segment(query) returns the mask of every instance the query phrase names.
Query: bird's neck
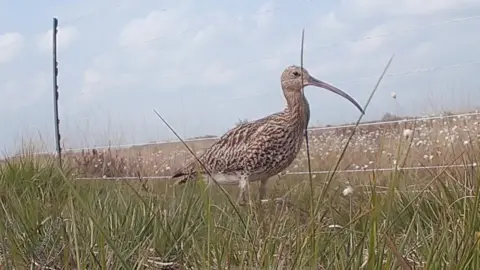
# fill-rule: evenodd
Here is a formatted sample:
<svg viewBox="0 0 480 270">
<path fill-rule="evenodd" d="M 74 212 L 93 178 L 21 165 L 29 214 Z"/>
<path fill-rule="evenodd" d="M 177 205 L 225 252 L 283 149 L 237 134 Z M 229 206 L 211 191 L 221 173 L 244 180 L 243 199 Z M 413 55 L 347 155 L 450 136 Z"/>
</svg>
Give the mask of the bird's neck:
<svg viewBox="0 0 480 270">
<path fill-rule="evenodd" d="M 297 123 L 306 129 L 308 125 L 310 117 L 310 111 L 309 104 L 303 92 L 304 91 L 285 91 L 285 97 L 287 102 L 287 106 L 285 110 L 288 116 L 289 116 L 296 120 Z"/>
</svg>

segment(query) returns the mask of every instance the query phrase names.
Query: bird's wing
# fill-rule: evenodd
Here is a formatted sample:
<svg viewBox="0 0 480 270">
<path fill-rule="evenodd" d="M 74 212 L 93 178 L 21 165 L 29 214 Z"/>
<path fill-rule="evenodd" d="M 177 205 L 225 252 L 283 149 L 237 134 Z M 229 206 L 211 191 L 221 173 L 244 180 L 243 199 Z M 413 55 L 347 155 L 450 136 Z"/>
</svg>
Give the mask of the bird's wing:
<svg viewBox="0 0 480 270">
<path fill-rule="evenodd" d="M 271 118 L 276 117 L 277 113 L 254 121 L 241 124 L 231 129 L 224 134 L 199 157 L 199 159 L 207 168 L 211 172 L 231 172 L 242 169 L 242 161 L 248 147 L 250 140 L 255 137 L 257 132 L 262 129 L 263 126 L 266 125 Z M 178 170 L 173 174 L 172 178 L 183 176 L 193 176 L 197 171 L 201 173 L 206 171 L 201 165 L 197 167 L 197 160 L 195 159 L 184 167 Z"/>
<path fill-rule="evenodd" d="M 250 172 L 255 173 L 259 173 L 266 170 L 268 168 L 276 168 L 279 164 L 295 157 L 291 154 L 298 150 L 300 146 L 295 138 L 299 135 L 295 133 L 303 134 L 301 130 L 295 130 L 285 125 L 281 118 L 276 118 L 264 125 L 263 125 L 254 138 L 248 142 L 246 153 L 243 164 L 244 168 Z"/>
</svg>

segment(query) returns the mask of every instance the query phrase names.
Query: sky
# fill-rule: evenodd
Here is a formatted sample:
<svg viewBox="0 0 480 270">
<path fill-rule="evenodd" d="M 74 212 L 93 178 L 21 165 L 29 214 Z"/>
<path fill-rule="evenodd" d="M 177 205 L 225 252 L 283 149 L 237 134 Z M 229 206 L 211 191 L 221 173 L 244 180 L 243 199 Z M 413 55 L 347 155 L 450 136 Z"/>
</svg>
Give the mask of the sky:
<svg viewBox="0 0 480 270">
<path fill-rule="evenodd" d="M 194 1 L 70 0 L 22 1 L 0 0 L 0 149 L 7 154 L 15 151 L 24 140 L 33 140 L 48 150 L 54 150 L 52 78 L 52 27 L 54 15 L 59 21 L 58 46 L 59 76 L 59 109 L 62 144 L 66 148 L 143 143 L 176 139 L 171 131 L 158 119 L 153 110 L 157 110 L 182 137 L 187 138 L 205 135 L 221 135 L 241 119 L 253 120 L 284 109 L 285 104 L 280 85 L 280 74 L 288 65 L 300 65 L 301 31 L 305 29 L 304 65 L 311 75 L 339 87 L 356 99 L 362 106 L 366 103 L 377 80 L 391 56 L 396 54 L 392 64 L 366 111 L 364 121 L 379 119 L 386 113 L 401 115 L 431 115 L 443 111 L 475 110 L 480 104 L 480 43 L 480 0 L 440 0 L 418 1 L 369 0 L 315 1 L 311 0 L 225 1 L 214 0 Z M 350 102 L 320 88 L 306 87 L 305 92 L 311 107 L 310 126 L 349 123 L 357 120 L 359 112 Z"/>
</svg>

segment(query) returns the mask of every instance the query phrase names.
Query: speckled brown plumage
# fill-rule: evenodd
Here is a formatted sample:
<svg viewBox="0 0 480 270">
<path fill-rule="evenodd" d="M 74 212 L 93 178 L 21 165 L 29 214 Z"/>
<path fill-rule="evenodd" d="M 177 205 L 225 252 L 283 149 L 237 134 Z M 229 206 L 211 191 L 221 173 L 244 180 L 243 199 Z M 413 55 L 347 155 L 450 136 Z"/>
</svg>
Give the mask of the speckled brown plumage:
<svg viewBox="0 0 480 270">
<path fill-rule="evenodd" d="M 303 86 L 313 85 L 325 88 L 340 94 L 350 100 L 363 112 L 359 105 L 351 98 L 339 90 L 310 76 L 307 71 L 303 68 L 303 83 L 301 74 L 302 68 L 295 66 L 290 66 L 284 70 L 281 76 L 281 84 L 287 104 L 284 110 L 254 121 L 238 125 L 226 133 L 198 158 L 205 166 L 219 184 L 236 184 L 240 185 L 239 203 L 245 203 L 248 182 L 261 180 L 260 191 L 260 200 L 265 197 L 265 187 L 268 179 L 286 169 L 293 161 L 301 149 L 304 139 L 304 133 L 308 125 L 310 114 L 309 105 L 303 93 Z M 203 175 L 209 183 L 211 180 L 202 167 L 195 161 L 175 172 L 172 178 L 183 177 L 176 183 L 184 183 L 189 180 L 196 179 L 197 172 Z"/>
</svg>

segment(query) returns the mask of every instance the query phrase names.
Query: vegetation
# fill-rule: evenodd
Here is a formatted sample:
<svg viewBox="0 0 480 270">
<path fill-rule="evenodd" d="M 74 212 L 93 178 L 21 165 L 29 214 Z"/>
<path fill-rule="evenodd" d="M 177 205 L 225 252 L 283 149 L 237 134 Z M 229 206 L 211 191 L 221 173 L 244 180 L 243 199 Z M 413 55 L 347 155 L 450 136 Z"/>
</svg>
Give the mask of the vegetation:
<svg viewBox="0 0 480 270">
<path fill-rule="evenodd" d="M 479 208 L 477 159 L 479 130 L 477 117 L 472 116 L 460 118 L 455 117 L 409 124 L 359 127 L 340 163 L 339 170 L 352 169 L 357 173 L 338 173 L 333 176 L 327 172 L 315 173 L 313 205 L 307 175 L 286 174 L 272 179 L 268 193 L 271 198 L 283 198 L 247 207 L 232 205 L 218 187 L 207 188 L 200 182 L 173 188 L 168 180 L 146 179 L 147 175 L 168 175 L 171 167 L 180 165 L 178 145 L 148 146 L 154 150 L 141 149 L 97 150 L 67 155 L 64 167 L 61 171 L 51 157 L 25 154 L 0 165 L 1 240 L 2 269 L 21 269 L 47 267 L 53 269 L 336 269 L 476 269 L 480 267 L 480 253 L 476 242 L 480 223 L 478 218 Z M 334 167 L 351 132 L 347 129 L 312 132 L 311 138 L 314 170 L 328 170 Z M 304 151 L 289 169 L 289 173 L 306 171 Z M 125 180 L 104 181 L 129 174 L 132 178 Z M 233 199 L 237 187 L 224 187 Z M 446 165 L 418 170 L 407 167 Z M 79 176 L 91 176 L 89 180 L 75 180 Z M 255 182 L 252 186 L 252 196 L 257 196 Z"/>
</svg>

